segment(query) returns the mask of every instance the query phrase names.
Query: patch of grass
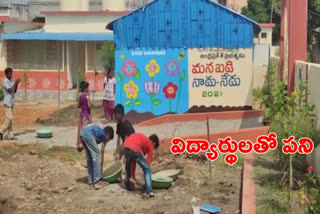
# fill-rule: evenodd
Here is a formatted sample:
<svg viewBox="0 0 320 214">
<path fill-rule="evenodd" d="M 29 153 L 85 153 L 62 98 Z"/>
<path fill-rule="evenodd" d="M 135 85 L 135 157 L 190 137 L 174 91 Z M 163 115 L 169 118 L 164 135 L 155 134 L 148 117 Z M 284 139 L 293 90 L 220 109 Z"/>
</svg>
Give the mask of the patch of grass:
<svg viewBox="0 0 320 214">
<path fill-rule="evenodd" d="M 257 205 L 257 214 L 285 214 L 289 213 L 294 214 L 299 214 L 303 213 L 303 212 L 300 206 L 298 197 L 296 197 L 298 193 L 296 192 L 294 193 L 295 197 L 295 202 L 293 206 L 293 211 L 291 211 L 289 202 L 288 201 L 288 193 L 287 189 L 282 186 L 280 182 L 283 176 L 283 172 L 279 167 L 278 160 L 272 152 L 266 154 L 257 156 L 256 155 L 254 164 L 255 166 L 255 172 L 254 176 L 256 185 Z"/>
<path fill-rule="evenodd" d="M 36 123 L 39 123 L 43 125 L 52 126 L 58 125 L 58 124 L 62 126 L 73 126 L 77 125 L 78 121 L 77 112 L 78 110 L 75 104 L 68 106 L 59 110 L 52 114 L 49 118 L 45 119 L 37 119 Z M 94 101 L 91 105 L 91 108 L 92 116 L 100 118 L 103 114 L 102 102 L 98 101 Z"/>
<path fill-rule="evenodd" d="M 281 209 L 275 209 L 274 205 L 272 204 L 263 204 L 262 206 L 258 207 L 258 209 L 257 214 L 288 214 L 288 212 L 285 208 L 284 210 L 280 208 Z"/>
<path fill-rule="evenodd" d="M 289 207 L 287 201 L 288 196 L 287 192 L 283 189 L 277 184 L 271 183 L 273 184 L 268 185 L 264 185 L 262 188 L 258 188 L 257 194 L 258 198 L 258 214 L 263 213 L 261 214 L 268 213 L 280 214 L 283 213 L 288 213 Z M 273 211 L 271 212 L 267 212 L 271 210 Z"/>
<path fill-rule="evenodd" d="M 76 149 L 69 147 L 57 147 L 47 148 L 43 146 L 39 145 L 31 145 L 9 144 L 3 144 L 0 148 L 0 157 L 6 160 L 12 160 L 14 155 L 36 155 L 40 158 L 49 158 L 56 159 L 69 162 L 75 162 L 81 160 L 82 156 L 82 155 L 77 152 Z"/>
<path fill-rule="evenodd" d="M 8 160 L 12 159 L 12 155 L 13 156 L 16 154 L 26 154 L 26 147 L 29 147 L 26 145 L 8 144 L 2 144 L 0 148 L 0 157 L 6 160 Z"/>
<path fill-rule="evenodd" d="M 225 159 L 226 155 L 220 154 L 219 155 L 218 160 L 212 163 L 219 167 L 238 167 L 242 168 L 244 163 L 244 155 L 240 153 L 236 153 L 237 157 L 238 155 L 238 160 L 236 164 L 232 166 L 231 166 L 225 162 Z"/>
<path fill-rule="evenodd" d="M 64 161 L 75 162 L 81 160 L 82 155 L 77 152 L 75 148 L 67 147 L 53 147 L 51 148 L 40 151 L 41 152 L 37 155 L 41 158 L 41 156 L 57 159 Z"/>
</svg>

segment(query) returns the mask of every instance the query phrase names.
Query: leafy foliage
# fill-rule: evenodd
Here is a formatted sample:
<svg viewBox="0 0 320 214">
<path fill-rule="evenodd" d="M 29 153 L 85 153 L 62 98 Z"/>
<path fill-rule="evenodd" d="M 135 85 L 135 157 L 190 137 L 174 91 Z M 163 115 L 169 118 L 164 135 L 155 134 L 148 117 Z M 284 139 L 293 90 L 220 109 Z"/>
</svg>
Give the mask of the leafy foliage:
<svg viewBox="0 0 320 214">
<path fill-rule="evenodd" d="M 277 24 L 273 31 L 273 43 L 278 44 L 280 40 L 281 8 L 281 0 L 252 0 L 248 0 L 248 6 L 242 10 L 242 14 L 254 20 L 259 23 L 267 23 L 271 22 Z M 320 46 L 320 42 L 315 43 L 316 36 L 319 34 L 312 33 L 314 29 L 320 26 L 320 0 L 308 0 L 308 51 L 309 55 L 308 57 L 308 61 L 316 63 L 317 61 L 317 48 L 313 45 Z M 274 1 L 274 6 L 272 11 L 272 2 Z M 272 14 L 272 21 L 271 18 L 271 13 Z"/>
<path fill-rule="evenodd" d="M 298 91 L 293 92 L 289 97 L 286 86 L 283 82 L 278 81 L 275 77 L 276 72 L 272 63 L 270 63 L 267 76 L 267 84 L 260 90 L 255 90 L 254 93 L 255 98 L 261 101 L 265 108 L 265 118 L 270 124 L 270 131 L 276 133 L 279 140 L 286 139 L 294 135 L 296 142 L 301 138 L 308 137 L 314 142 L 314 146 L 317 147 L 320 141 L 320 132 L 316 129 L 314 110 L 314 105 L 310 105 L 307 101 L 307 84 L 304 82 L 300 82 Z M 299 180 L 303 179 L 303 173 L 305 166 L 305 155 L 297 154 L 293 154 L 289 155 L 282 152 L 282 146 L 279 146 L 275 153 L 279 159 L 279 164 L 283 169 L 284 177 L 283 175 L 282 184 L 289 183 L 289 190 L 291 190 L 295 187 Z"/>
<path fill-rule="evenodd" d="M 281 0 L 248 0 L 248 6 L 242 10 L 242 14 L 254 20 L 259 23 L 269 23 L 271 22 L 276 24 L 276 27 L 274 28 L 273 35 L 273 41 L 274 43 L 278 43 L 280 39 L 280 26 L 281 18 L 280 20 L 281 4 Z M 272 1 L 274 6 L 272 11 Z M 272 22 L 271 19 L 271 13 L 272 15 Z"/>
<path fill-rule="evenodd" d="M 107 42 L 106 44 L 105 42 L 101 49 L 100 54 L 100 56 L 104 69 L 109 70 L 109 69 L 114 70 L 115 66 L 115 53 L 114 44 L 110 42 Z"/>
<path fill-rule="evenodd" d="M 302 182 L 300 182 L 300 189 L 299 194 L 300 204 L 302 205 L 306 205 L 307 211 L 308 209 L 307 213 L 312 214 L 316 214 L 320 213 L 320 185 L 319 178 L 317 178 L 313 172 L 313 168 L 311 166 L 307 168 L 307 172 L 305 175 L 305 180 Z"/>
<path fill-rule="evenodd" d="M 274 63 L 270 61 L 266 78 L 267 81 L 265 86 L 260 90 L 261 89 L 254 89 L 253 91 L 253 95 L 255 99 L 260 101 L 261 103 L 261 107 L 264 107 L 265 113 L 265 118 L 264 118 L 266 122 L 270 123 L 270 121 L 275 115 L 279 110 L 279 106 L 277 105 L 272 105 L 280 102 L 278 101 L 276 102 L 273 100 L 277 98 L 273 95 L 276 95 L 277 92 L 274 89 L 278 87 L 280 90 L 285 87 L 284 85 L 280 83 L 281 84 L 277 85 L 276 78 L 276 69 Z M 283 99 L 281 96 L 279 100 Z M 281 109 L 284 106 L 280 106 Z"/>
<path fill-rule="evenodd" d="M 316 214 L 320 213 L 320 194 L 319 189 L 320 191 L 320 186 L 319 182 L 313 172 L 311 171 L 306 174 L 306 188 L 307 186 L 306 193 L 307 197 L 305 197 L 306 201 L 307 201 L 308 213 L 312 214 Z"/>
</svg>

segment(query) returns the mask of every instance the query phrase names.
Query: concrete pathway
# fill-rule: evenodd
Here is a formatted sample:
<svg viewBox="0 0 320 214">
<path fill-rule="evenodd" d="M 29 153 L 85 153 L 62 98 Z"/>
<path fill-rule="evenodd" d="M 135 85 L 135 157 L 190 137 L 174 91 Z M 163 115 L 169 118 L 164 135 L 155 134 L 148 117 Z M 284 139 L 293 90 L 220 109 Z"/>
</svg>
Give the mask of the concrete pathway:
<svg viewBox="0 0 320 214">
<path fill-rule="evenodd" d="M 190 121 L 188 122 L 179 122 L 167 124 L 163 124 L 154 126 L 146 127 L 134 125 L 136 132 L 140 132 L 148 135 L 156 133 L 160 138 L 169 138 L 183 136 L 197 135 L 202 134 L 207 132 L 206 123 L 205 121 Z M 74 147 L 76 146 L 77 132 L 77 127 L 45 127 L 53 130 L 54 134 L 53 138 L 49 139 L 40 139 L 36 137 L 35 129 L 44 127 L 39 126 L 32 130 L 26 131 L 26 133 L 22 133 L 17 136 L 17 142 L 23 144 L 38 144 L 45 145 L 49 147 L 58 146 L 67 146 Z M 217 132 L 250 128 L 262 126 L 261 118 L 256 118 L 251 118 L 228 120 L 218 120 L 210 119 L 210 133 Z M 114 150 L 116 147 L 116 138 L 109 142 L 106 148 L 108 150 Z M 116 130 L 116 124 L 109 124 Z M 102 126 L 101 121 L 97 124 Z"/>
</svg>

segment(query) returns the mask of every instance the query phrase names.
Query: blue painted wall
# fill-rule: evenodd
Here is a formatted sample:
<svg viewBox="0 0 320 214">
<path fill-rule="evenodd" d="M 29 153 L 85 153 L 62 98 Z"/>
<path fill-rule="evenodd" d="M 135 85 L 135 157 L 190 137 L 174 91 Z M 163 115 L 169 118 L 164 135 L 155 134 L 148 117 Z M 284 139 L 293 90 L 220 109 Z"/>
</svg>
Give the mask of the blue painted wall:
<svg viewBox="0 0 320 214">
<path fill-rule="evenodd" d="M 150 3 L 126 16 L 116 20 L 108 25 L 108 29 L 113 29 L 116 52 L 116 70 L 117 82 L 116 103 L 124 104 L 126 113 L 132 110 L 142 113 L 151 112 L 156 116 L 170 112 L 183 113 L 189 110 L 189 92 L 188 85 L 190 68 L 188 68 L 188 50 L 195 48 L 236 49 L 253 47 L 253 36 L 261 31 L 259 25 L 246 17 L 236 13 L 221 5 L 208 0 L 155 0 Z"/>
<path fill-rule="evenodd" d="M 260 27 L 255 22 L 216 3 L 208 0 L 156 0 L 146 6 L 137 10 L 132 13 L 117 20 L 113 23 L 114 37 L 116 49 L 120 50 L 124 49 L 147 48 L 200 48 L 204 47 L 229 48 L 251 48 L 253 45 L 253 38 L 254 32 L 260 31 Z"/>
<path fill-rule="evenodd" d="M 150 49 L 138 50 L 130 50 L 116 51 L 116 76 L 117 80 L 116 89 L 116 102 L 125 105 L 125 113 L 133 110 L 140 113 L 151 112 L 155 115 L 161 115 L 170 112 L 183 113 L 187 111 L 189 107 L 188 90 L 188 61 L 187 50 L 183 49 L 164 49 L 158 50 Z"/>
</svg>

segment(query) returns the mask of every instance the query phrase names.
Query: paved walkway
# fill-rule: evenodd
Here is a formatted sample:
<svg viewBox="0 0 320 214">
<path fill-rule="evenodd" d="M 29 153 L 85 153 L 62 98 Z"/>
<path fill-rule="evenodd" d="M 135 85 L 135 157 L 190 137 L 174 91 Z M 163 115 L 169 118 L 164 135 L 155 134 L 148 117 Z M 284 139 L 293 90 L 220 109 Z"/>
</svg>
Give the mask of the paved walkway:
<svg viewBox="0 0 320 214">
<path fill-rule="evenodd" d="M 155 133 L 161 138 L 167 138 L 183 136 L 197 135 L 202 134 L 207 132 L 206 123 L 205 121 L 190 121 L 188 122 L 180 122 L 147 127 L 139 126 L 138 125 L 134 126 L 136 130 L 136 132 L 140 132 L 149 135 Z M 58 146 L 68 146 L 75 147 L 76 143 L 77 129 L 76 127 L 45 127 L 52 129 L 54 133 L 53 138 L 49 139 L 40 139 L 36 138 L 36 134 L 34 130 L 30 130 L 20 134 L 16 136 L 18 138 L 17 142 L 23 144 L 40 144 L 45 145 L 49 147 Z M 210 133 L 223 131 L 236 130 L 246 128 L 251 128 L 259 126 L 263 126 L 261 122 L 262 118 L 248 118 L 241 120 L 242 119 L 228 120 L 210 120 Z M 107 144 L 106 150 L 114 150 L 116 147 L 116 138 Z M 110 124 L 115 130 L 116 124 Z M 98 124 L 102 126 L 102 123 L 98 123 Z M 44 128 L 40 126 L 36 128 Z"/>
</svg>

